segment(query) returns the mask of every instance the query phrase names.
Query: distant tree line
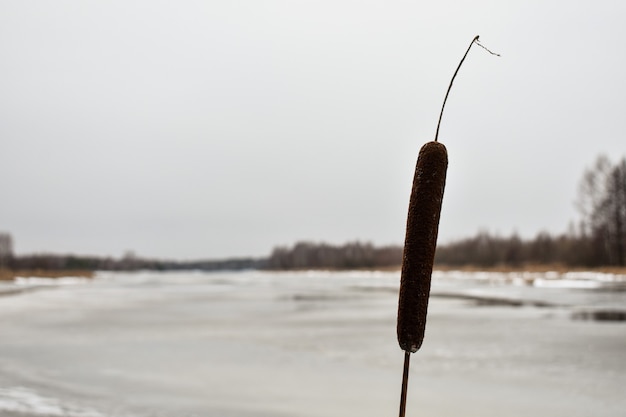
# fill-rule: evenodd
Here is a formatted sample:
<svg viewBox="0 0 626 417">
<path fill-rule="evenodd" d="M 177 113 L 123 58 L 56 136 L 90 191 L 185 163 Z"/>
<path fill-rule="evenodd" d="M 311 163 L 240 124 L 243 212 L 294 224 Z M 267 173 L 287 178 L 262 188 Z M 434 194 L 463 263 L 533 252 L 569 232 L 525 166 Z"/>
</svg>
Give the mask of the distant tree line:
<svg viewBox="0 0 626 417">
<path fill-rule="evenodd" d="M 22 256 L 12 255 L 6 258 L 4 264 L 0 265 L 0 269 L 4 268 L 17 271 L 22 270 L 74 271 L 84 270 L 89 271 L 103 270 L 114 271 L 128 271 L 149 270 L 164 271 L 187 270 L 216 271 L 221 270 L 233 270 L 262 269 L 266 263 L 266 258 L 234 258 L 219 260 L 179 261 L 172 261 L 142 258 L 134 256 L 124 256 L 120 258 L 50 254 L 36 254 Z"/>
<path fill-rule="evenodd" d="M 476 236 L 438 245 L 435 257 L 435 266 L 520 267 L 527 265 L 560 264 L 566 266 L 594 267 L 609 265 L 600 262 L 596 256 L 598 251 L 591 236 L 571 232 L 563 235 L 553 236 L 545 232 L 540 233 L 533 239 L 522 239 L 516 234 L 506 237 L 498 236 L 482 230 Z M 400 267 L 402 260 L 403 246 L 386 246 L 378 249 L 370 243 L 355 242 L 339 246 L 334 246 L 323 243 L 300 242 L 289 248 L 280 246 L 274 250 L 267 261 L 267 268 L 279 270 L 298 269 L 339 269 Z"/>
<path fill-rule="evenodd" d="M 271 269 L 343 269 L 366 268 L 381 268 L 400 265 L 402 257 L 402 248 L 397 246 L 387 246 L 376 248 L 370 243 L 364 243 L 358 241 L 340 245 L 332 245 L 324 243 L 302 242 L 297 243 L 292 247 L 277 247 L 273 250 L 266 263 L 266 268 Z"/>
<path fill-rule="evenodd" d="M 574 267 L 595 267 L 613 265 L 620 265 L 602 262 L 602 258 L 598 258 L 600 251 L 593 236 L 572 231 L 555 237 L 543 231 L 531 239 L 522 239 L 515 233 L 506 237 L 495 235 L 484 230 L 472 237 L 438 245 L 435 257 L 435 266 L 459 267 L 464 266 L 489 267 L 522 267 L 526 265 L 540 265 L 557 264 Z M 266 262 L 266 268 L 277 270 L 302 269 L 330 269 L 379 268 L 400 267 L 402 260 L 403 250 L 402 246 L 387 246 L 378 248 L 369 243 L 354 242 L 339 246 L 334 246 L 323 243 L 300 242 L 291 247 L 276 247 Z"/>
<path fill-rule="evenodd" d="M 439 265 L 452 266 L 463 266 L 470 265 L 480 267 L 492 267 L 501 266 L 520 267 L 526 265 L 536 265 L 559 264 L 567 266 L 600 266 L 601 264 L 594 262 L 592 244 L 586 236 L 570 233 L 557 236 L 553 236 L 545 232 L 539 233 L 535 238 L 523 240 L 516 233 L 506 238 L 483 231 L 472 237 L 459 240 L 443 245 L 438 246 L 435 257 L 435 263 Z"/>
</svg>

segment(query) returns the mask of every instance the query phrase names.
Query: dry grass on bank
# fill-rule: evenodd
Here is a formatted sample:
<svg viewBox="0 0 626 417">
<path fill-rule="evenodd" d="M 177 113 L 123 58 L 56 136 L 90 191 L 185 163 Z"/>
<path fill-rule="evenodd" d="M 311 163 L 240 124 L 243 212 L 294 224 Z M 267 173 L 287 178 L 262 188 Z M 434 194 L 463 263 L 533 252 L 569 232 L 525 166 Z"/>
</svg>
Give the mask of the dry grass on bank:
<svg viewBox="0 0 626 417">
<path fill-rule="evenodd" d="M 526 272 L 556 272 L 562 274 L 568 272 L 599 272 L 626 275 L 626 267 L 598 267 L 594 268 L 576 267 L 571 267 L 560 264 L 533 264 L 516 266 L 500 265 L 490 267 L 471 265 L 445 265 L 437 264 L 433 267 L 435 271 L 452 271 L 475 272 L 498 272 L 503 273 Z M 396 266 L 375 267 L 355 268 L 350 270 L 400 272 L 401 265 L 395 265 Z M 317 268 L 300 268 L 302 269 L 280 270 L 273 270 L 278 272 L 283 271 L 303 271 L 314 270 Z M 319 268 L 321 270 L 326 270 L 339 272 L 347 269 Z"/>
<path fill-rule="evenodd" d="M 561 264 L 530 264 L 528 265 L 513 266 L 505 265 L 500 265 L 491 267 L 475 266 L 471 265 L 461 266 L 435 265 L 435 270 L 448 271 L 458 270 L 463 271 L 502 272 L 555 272 L 560 273 L 585 271 L 586 272 L 597 272 L 619 274 L 626 275 L 626 267 L 611 266 L 590 268 L 580 267 L 572 267 Z"/>
<path fill-rule="evenodd" d="M 73 277 L 93 278 L 94 273 L 93 271 L 85 270 L 45 270 L 41 269 L 29 270 L 18 270 L 0 269 L 0 280 L 8 281 L 16 278 L 17 277 L 27 277 L 50 278 Z"/>
</svg>

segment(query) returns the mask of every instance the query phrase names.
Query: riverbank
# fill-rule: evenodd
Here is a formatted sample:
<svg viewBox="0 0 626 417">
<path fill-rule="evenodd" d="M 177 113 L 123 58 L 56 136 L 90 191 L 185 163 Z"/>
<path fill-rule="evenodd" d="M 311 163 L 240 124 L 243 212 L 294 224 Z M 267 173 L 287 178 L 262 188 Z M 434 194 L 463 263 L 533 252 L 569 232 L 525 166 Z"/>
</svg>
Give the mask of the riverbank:
<svg viewBox="0 0 626 417">
<path fill-rule="evenodd" d="M 452 271 L 471 272 L 508 273 L 517 273 L 530 272 L 534 273 L 555 272 L 559 274 L 564 274 L 568 272 L 582 272 L 603 273 L 621 275 L 626 275 L 626 267 L 608 266 L 591 268 L 577 267 L 572 267 L 561 264 L 531 264 L 518 266 L 502 265 L 492 266 L 488 267 L 475 265 L 435 265 L 434 270 L 446 272 Z M 22 269 L 18 270 L 0 269 L 0 281 L 10 281 L 16 278 L 61 278 L 66 277 L 93 278 L 97 271 L 85 269 L 63 269 L 59 270 L 41 269 Z M 369 271 L 400 272 L 401 265 L 378 268 L 354 268 L 355 271 Z M 308 269 L 264 270 L 265 271 L 282 272 L 313 271 L 318 270 L 322 271 L 341 272 L 347 270 L 339 269 L 307 268 Z"/>
<path fill-rule="evenodd" d="M 16 270 L 0 269 L 0 281 L 10 281 L 19 278 L 28 278 L 32 277 L 41 278 L 57 278 L 70 277 L 89 278 L 93 278 L 95 271 L 85 270 L 57 270 L 35 269 Z"/>
</svg>

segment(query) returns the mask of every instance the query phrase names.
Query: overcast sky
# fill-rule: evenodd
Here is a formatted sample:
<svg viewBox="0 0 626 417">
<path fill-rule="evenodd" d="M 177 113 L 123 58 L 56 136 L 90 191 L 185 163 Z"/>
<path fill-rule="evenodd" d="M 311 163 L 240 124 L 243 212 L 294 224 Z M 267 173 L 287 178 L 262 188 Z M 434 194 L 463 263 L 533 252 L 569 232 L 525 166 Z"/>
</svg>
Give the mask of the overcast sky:
<svg viewBox="0 0 626 417">
<path fill-rule="evenodd" d="M 13 234 L 16 253 L 48 252 L 120 256 L 129 249 L 141 256 L 185 259 L 267 255 L 275 245 L 289 245 L 301 239 L 339 244 L 358 239 L 379 244 L 402 244 L 412 177 L 419 148 L 434 137 L 440 107 L 453 72 L 473 37 L 503 56 L 497 58 L 474 46 L 459 73 L 447 104 L 439 139 L 449 150 L 449 168 L 440 229 L 440 243 L 469 236 L 480 230 L 531 237 L 542 230 L 560 234 L 578 217 L 574 204 L 581 174 L 603 152 L 617 162 L 626 152 L 626 1 L 359 1 L 333 0 L 168 1 L 0 0 L 0 230 Z"/>
</svg>

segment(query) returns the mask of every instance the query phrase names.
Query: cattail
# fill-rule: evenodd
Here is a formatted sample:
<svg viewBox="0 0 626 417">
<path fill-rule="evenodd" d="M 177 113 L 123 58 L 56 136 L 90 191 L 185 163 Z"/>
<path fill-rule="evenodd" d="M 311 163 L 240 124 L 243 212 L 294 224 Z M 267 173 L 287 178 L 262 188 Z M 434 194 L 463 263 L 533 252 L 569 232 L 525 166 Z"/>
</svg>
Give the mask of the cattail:
<svg viewBox="0 0 626 417">
<path fill-rule="evenodd" d="M 415 171 L 408 213 L 399 296 L 397 331 L 399 345 L 405 352 L 400 405 L 400 417 L 404 417 L 406 404 L 410 355 L 421 347 L 424 337 L 433 265 L 448 162 L 447 151 L 444 145 L 437 141 L 444 108 L 454 80 L 471 47 L 475 43 L 494 55 L 499 55 L 486 48 L 478 42 L 479 37 L 477 35 L 470 44 L 452 77 L 442 105 L 434 141 L 426 143 L 420 150 Z"/>
<path fill-rule="evenodd" d="M 425 144 L 420 150 L 415 171 L 408 213 L 402 268 L 398 310 L 397 333 L 400 346 L 405 351 L 416 352 L 421 346 L 423 341 L 433 265 L 448 162 L 447 151 L 443 144 L 433 141 Z"/>
</svg>

